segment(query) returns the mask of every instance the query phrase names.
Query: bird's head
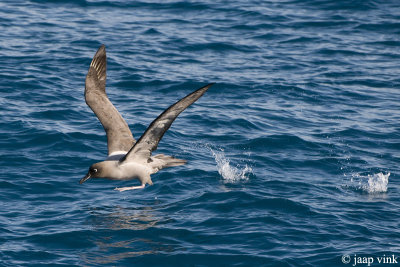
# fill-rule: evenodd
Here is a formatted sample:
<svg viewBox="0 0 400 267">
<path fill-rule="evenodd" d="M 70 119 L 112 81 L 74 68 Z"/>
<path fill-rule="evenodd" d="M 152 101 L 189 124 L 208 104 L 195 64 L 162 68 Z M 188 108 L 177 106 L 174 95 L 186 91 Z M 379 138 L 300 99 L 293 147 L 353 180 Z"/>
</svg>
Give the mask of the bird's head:
<svg viewBox="0 0 400 267">
<path fill-rule="evenodd" d="M 90 166 L 89 170 L 85 177 L 84 177 L 78 182 L 81 184 L 88 180 L 88 179 L 95 178 L 105 178 L 103 174 L 104 174 L 104 162 L 98 162 L 100 163 L 96 163 Z"/>
</svg>

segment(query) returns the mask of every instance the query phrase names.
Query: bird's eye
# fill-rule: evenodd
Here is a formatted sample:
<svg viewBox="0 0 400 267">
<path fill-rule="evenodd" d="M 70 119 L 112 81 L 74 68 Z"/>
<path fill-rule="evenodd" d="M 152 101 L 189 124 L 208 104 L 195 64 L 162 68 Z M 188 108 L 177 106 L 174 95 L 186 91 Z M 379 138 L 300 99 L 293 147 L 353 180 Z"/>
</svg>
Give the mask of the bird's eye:
<svg viewBox="0 0 400 267">
<path fill-rule="evenodd" d="M 96 174 L 97 170 L 97 169 L 93 169 L 93 170 Z"/>
</svg>

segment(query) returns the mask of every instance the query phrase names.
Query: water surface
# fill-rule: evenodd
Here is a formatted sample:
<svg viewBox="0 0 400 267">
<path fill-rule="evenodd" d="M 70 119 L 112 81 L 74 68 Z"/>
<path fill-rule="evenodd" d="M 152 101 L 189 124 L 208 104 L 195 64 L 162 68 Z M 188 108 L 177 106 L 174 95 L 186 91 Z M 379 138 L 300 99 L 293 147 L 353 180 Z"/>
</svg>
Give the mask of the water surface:
<svg viewBox="0 0 400 267">
<path fill-rule="evenodd" d="M 292 1 L 70 1 L 36 0 L 32 1 L 1 1 L 0 6 L 0 169 L 0 259 L 3 266 L 49 265 L 84 266 L 343 266 L 342 257 L 400 255 L 399 207 L 400 117 L 400 7 L 397 1 L 328 1 L 322 0 Z M 131 186 L 136 182 L 90 181 L 82 185 L 77 184 L 92 163 L 104 159 L 107 153 L 106 138 L 101 125 L 84 101 L 83 94 L 85 76 L 94 53 L 102 43 L 106 45 L 108 58 L 107 89 L 109 97 L 129 124 L 136 140 L 165 108 L 190 92 L 210 82 L 217 82 L 199 101 L 182 113 L 161 141 L 157 152 L 189 160 L 187 165 L 163 170 L 153 176 L 154 185 L 141 190 L 120 193 L 113 190 L 116 186 Z"/>
</svg>

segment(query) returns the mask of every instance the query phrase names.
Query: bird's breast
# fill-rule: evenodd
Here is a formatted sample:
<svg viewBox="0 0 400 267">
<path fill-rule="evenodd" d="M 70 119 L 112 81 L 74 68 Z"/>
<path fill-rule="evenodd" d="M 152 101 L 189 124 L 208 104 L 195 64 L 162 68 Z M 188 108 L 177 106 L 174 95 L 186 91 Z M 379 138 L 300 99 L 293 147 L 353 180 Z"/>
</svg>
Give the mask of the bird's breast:
<svg viewBox="0 0 400 267">
<path fill-rule="evenodd" d="M 144 164 L 133 162 L 130 162 L 122 164 L 119 167 L 119 173 L 122 180 L 139 179 L 137 178 L 145 177 L 149 176 L 151 173 L 151 168 L 148 166 Z"/>
</svg>

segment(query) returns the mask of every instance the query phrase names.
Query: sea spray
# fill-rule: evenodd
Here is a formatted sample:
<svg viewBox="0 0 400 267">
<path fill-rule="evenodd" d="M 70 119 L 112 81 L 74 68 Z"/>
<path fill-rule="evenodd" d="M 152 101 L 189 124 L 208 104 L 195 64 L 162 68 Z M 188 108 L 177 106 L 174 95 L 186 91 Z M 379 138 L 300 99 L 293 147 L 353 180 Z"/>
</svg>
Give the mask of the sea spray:
<svg viewBox="0 0 400 267">
<path fill-rule="evenodd" d="M 219 173 L 223 178 L 225 182 L 232 183 L 240 181 L 246 181 L 250 178 L 249 177 L 253 172 L 252 168 L 246 164 L 243 166 L 237 165 L 236 167 L 231 165 L 230 163 L 230 159 L 226 157 L 226 156 L 223 149 L 217 149 L 219 150 L 214 149 L 209 146 L 206 146 L 211 152 L 217 164 L 217 168 Z"/>
<path fill-rule="evenodd" d="M 358 173 L 352 174 L 350 180 L 350 184 L 347 186 L 352 187 L 357 189 L 371 194 L 372 193 L 378 193 L 387 192 L 388 185 L 390 173 L 389 171 L 387 174 L 380 172 L 381 173 L 363 175 Z"/>
<path fill-rule="evenodd" d="M 228 183 L 235 183 L 241 181 L 248 181 L 254 173 L 251 163 L 252 162 L 250 158 L 252 152 L 246 151 L 243 154 L 244 157 L 240 159 L 241 164 L 233 165 L 230 158 L 227 157 L 223 148 L 217 147 L 213 144 L 200 142 L 194 142 L 190 149 L 200 150 L 206 152 L 205 154 L 210 152 L 213 157 L 215 161 L 217 170 L 223 179 L 223 182 Z M 186 152 L 190 152 L 188 148 Z"/>
</svg>

